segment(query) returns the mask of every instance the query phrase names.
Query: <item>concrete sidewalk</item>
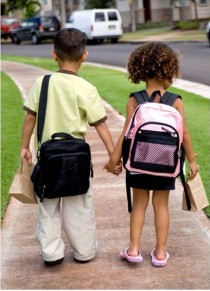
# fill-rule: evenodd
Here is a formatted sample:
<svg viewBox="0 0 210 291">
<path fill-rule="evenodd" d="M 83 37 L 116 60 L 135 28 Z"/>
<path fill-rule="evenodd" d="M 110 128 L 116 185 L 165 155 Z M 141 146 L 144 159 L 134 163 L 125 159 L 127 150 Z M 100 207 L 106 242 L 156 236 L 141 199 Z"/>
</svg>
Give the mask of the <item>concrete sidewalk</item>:
<svg viewBox="0 0 210 291">
<path fill-rule="evenodd" d="M 171 256 L 167 266 L 163 268 L 156 268 L 151 265 L 150 252 L 155 243 L 154 218 L 151 203 L 147 212 L 142 241 L 142 254 L 144 258 L 143 264 L 131 265 L 119 258 L 119 251 L 127 246 L 129 241 L 129 215 L 127 211 L 127 206 L 124 177 L 124 173 L 117 177 L 107 173 L 102 168 L 107 159 L 106 150 L 94 130 L 90 128 L 87 138 L 92 150 L 95 176 L 92 181 L 95 199 L 98 241 L 99 243 L 98 256 L 88 264 L 78 264 L 74 262 L 71 248 L 64 233 L 63 236 L 66 244 L 65 259 L 62 265 L 49 268 L 44 266 L 41 258 L 39 245 L 34 236 L 38 209 L 36 205 L 25 205 L 12 198 L 1 228 L 2 244 L 1 258 L 2 262 L 1 289 L 35 289 L 39 290 L 54 289 L 87 289 L 91 290 L 108 289 L 210 289 L 210 222 L 202 211 L 198 213 L 185 212 L 181 210 L 182 192 L 180 184 L 177 180 L 177 190 L 170 193 L 170 213 L 171 219 L 168 243 L 168 250 Z M 6 62 L 2 61 L 2 71 L 6 72 L 16 83 L 20 89 L 25 98 L 35 78 L 49 72 L 27 65 Z M 105 104 L 108 116 L 108 126 L 116 142 L 123 126 L 124 120 L 109 104 Z"/>
</svg>

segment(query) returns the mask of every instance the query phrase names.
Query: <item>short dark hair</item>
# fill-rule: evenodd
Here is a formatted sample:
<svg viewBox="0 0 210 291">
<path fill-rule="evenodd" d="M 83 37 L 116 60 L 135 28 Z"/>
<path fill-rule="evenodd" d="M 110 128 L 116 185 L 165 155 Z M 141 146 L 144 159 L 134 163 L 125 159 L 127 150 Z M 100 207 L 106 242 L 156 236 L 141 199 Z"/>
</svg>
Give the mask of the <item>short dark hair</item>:
<svg viewBox="0 0 210 291">
<path fill-rule="evenodd" d="M 180 77 L 179 60 L 179 56 L 178 52 L 174 51 L 167 45 L 161 42 L 152 42 L 143 45 L 134 50 L 131 54 L 128 63 L 128 67 L 129 79 L 136 84 L 141 82 L 139 81 L 145 81 L 149 78 L 155 78 L 159 80 L 168 80 L 171 84 L 174 77 Z"/>
<path fill-rule="evenodd" d="M 82 56 L 84 52 L 85 52 L 87 39 L 86 34 L 75 28 L 69 28 L 64 29 L 61 29 L 56 35 L 54 39 L 54 49 L 58 57 L 63 61 L 78 61 Z"/>
</svg>

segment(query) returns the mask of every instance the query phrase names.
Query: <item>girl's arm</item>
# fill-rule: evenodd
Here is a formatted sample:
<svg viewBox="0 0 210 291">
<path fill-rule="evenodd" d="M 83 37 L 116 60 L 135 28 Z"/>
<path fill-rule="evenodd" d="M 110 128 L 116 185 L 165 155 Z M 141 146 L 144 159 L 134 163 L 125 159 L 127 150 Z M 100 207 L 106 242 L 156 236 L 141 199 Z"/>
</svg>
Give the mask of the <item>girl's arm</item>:
<svg viewBox="0 0 210 291">
<path fill-rule="evenodd" d="M 179 98 L 177 98 L 174 104 L 174 107 L 178 110 L 182 117 L 183 123 L 183 144 L 185 152 L 186 157 L 189 163 L 190 171 L 190 179 L 193 179 L 196 175 L 198 172 L 198 166 L 196 160 L 196 155 L 193 149 L 193 146 L 191 138 L 189 131 L 187 127 L 184 111 L 184 106 L 182 100 Z"/>
<path fill-rule="evenodd" d="M 135 97 L 130 97 L 127 103 L 126 110 L 126 118 L 124 126 L 122 131 L 117 142 L 115 149 L 113 152 L 109 161 L 106 165 L 105 167 L 108 172 L 110 172 L 115 173 L 115 169 L 117 165 L 119 165 L 121 160 L 122 154 L 122 145 L 125 134 L 131 118 L 138 104 Z"/>
</svg>

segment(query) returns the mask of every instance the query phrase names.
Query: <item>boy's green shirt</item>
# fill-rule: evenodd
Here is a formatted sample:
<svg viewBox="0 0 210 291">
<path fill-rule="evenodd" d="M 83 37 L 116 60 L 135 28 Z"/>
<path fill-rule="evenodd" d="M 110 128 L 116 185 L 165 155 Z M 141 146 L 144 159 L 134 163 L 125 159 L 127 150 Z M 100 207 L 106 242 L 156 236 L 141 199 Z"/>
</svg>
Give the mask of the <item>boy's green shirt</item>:
<svg viewBox="0 0 210 291">
<path fill-rule="evenodd" d="M 56 72 L 51 75 L 49 83 L 48 94 L 48 98 L 45 121 L 42 139 L 42 143 L 45 141 L 50 139 L 52 134 L 56 132 L 65 132 L 70 134 L 75 137 L 80 138 L 84 137 L 87 131 L 88 122 L 92 127 L 106 120 L 106 112 L 101 98 L 98 93 L 97 89 L 91 84 L 74 73 Z M 39 102 L 41 87 L 43 76 L 37 79 L 31 89 L 28 97 L 24 103 L 24 110 L 25 110 L 36 116 L 38 111 Z M 35 150 L 37 150 L 37 123 L 36 121 L 35 132 Z"/>
</svg>

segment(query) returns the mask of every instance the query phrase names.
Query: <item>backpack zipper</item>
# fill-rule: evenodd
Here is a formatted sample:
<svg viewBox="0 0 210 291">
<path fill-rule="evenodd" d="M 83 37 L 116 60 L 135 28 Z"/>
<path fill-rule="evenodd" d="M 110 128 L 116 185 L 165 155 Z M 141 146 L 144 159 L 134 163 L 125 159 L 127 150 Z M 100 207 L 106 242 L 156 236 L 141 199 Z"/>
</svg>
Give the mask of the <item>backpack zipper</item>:
<svg viewBox="0 0 210 291">
<path fill-rule="evenodd" d="M 42 202 L 44 198 L 44 196 L 46 185 L 44 185 L 42 191 L 41 195 L 40 202 Z"/>
<path fill-rule="evenodd" d="M 177 137 L 177 136 L 176 132 L 173 132 L 168 129 L 164 127 L 161 127 L 162 130 L 169 133 L 172 137 Z"/>
</svg>

